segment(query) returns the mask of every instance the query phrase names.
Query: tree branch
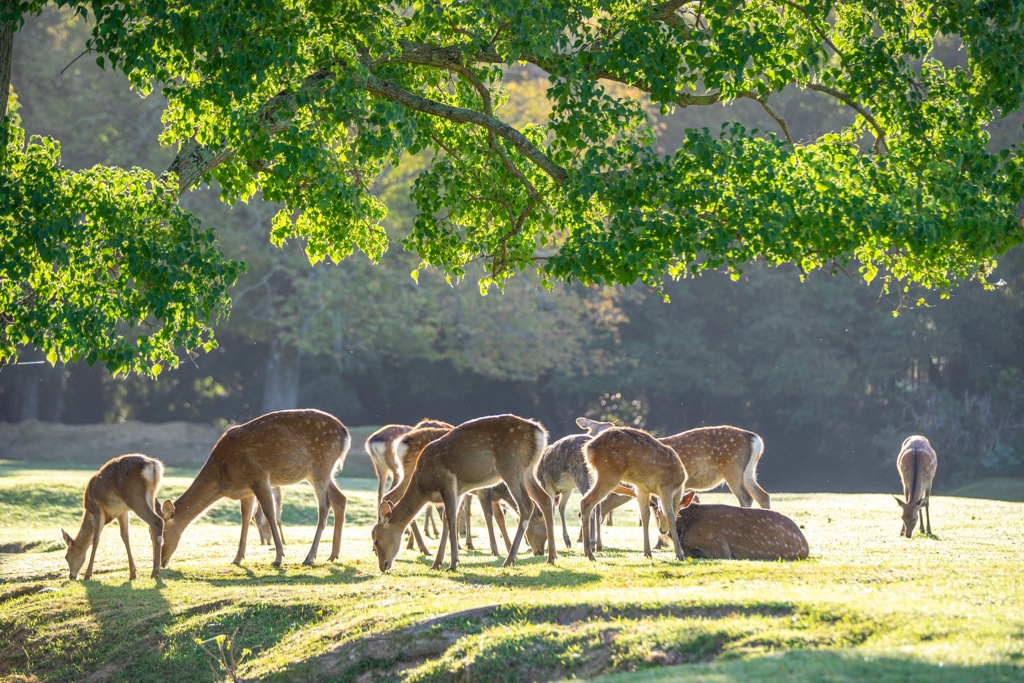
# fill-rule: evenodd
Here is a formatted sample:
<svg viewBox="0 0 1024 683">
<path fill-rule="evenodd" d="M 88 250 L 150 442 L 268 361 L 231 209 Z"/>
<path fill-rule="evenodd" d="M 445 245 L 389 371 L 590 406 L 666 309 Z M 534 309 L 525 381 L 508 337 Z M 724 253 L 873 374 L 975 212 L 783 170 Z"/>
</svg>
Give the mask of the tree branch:
<svg viewBox="0 0 1024 683">
<path fill-rule="evenodd" d="M 886 134 L 873 116 L 866 108 L 844 93 L 836 89 L 818 84 L 809 83 L 805 86 L 814 91 L 823 93 L 831 96 L 839 100 L 859 113 L 869 124 L 876 131 L 876 138 L 875 149 L 880 153 L 887 153 Z"/>
</svg>

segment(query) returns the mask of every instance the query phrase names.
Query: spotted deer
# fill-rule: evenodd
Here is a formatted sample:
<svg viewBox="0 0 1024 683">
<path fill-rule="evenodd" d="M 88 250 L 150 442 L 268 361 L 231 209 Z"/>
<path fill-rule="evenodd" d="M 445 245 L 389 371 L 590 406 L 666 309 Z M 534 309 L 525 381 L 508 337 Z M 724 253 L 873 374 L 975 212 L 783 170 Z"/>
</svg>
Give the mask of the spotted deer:
<svg viewBox="0 0 1024 683">
<path fill-rule="evenodd" d="M 755 500 L 763 508 L 770 508 L 770 496 L 756 481 L 756 469 L 764 448 L 763 440 L 756 433 L 730 426 L 697 427 L 659 440 L 674 450 L 686 469 L 688 490 L 706 491 L 717 487 L 724 481 L 743 507 L 750 507 Z M 615 425 L 611 423 L 578 418 L 576 423 L 593 436 Z"/>
<path fill-rule="evenodd" d="M 69 578 L 75 581 L 84 562 L 86 551 L 92 547 L 84 577 L 86 581 L 92 577 L 96 552 L 103 527 L 114 519 L 118 521 L 121 537 L 127 553 L 130 579 L 136 579 L 136 567 L 129 544 L 129 518 L 132 510 L 149 525 L 153 549 L 153 578 L 158 577 L 165 522 L 156 510 L 156 494 L 165 468 L 160 461 L 141 454 L 127 454 L 109 460 L 87 483 L 83 498 L 83 516 L 77 536 L 73 538 L 62 529 L 62 537 L 67 546 L 66 560 L 69 566 Z"/>
<path fill-rule="evenodd" d="M 313 486 L 318 503 L 318 523 L 311 548 L 302 564 L 310 565 L 314 562 L 329 510 L 333 510 L 335 518 L 332 551 L 328 561 L 333 561 L 339 554 L 347 499 L 335 483 L 334 476 L 342 467 L 352 441 L 348 429 L 334 416 L 311 408 L 272 412 L 227 430 L 214 446 L 206 462 L 188 489 L 174 502 L 164 501 L 162 510 L 165 524 L 162 564 L 165 568 L 177 547 L 184 529 L 221 497 L 240 500 L 243 521 L 238 550 L 233 562 L 239 565 L 244 558 L 248 528 L 257 500 L 264 510 L 274 510 L 272 487 L 307 481 Z M 279 526 L 273 523 L 271 530 L 276 550 L 273 566 L 279 566 L 284 559 L 283 542 Z"/>
<path fill-rule="evenodd" d="M 404 494 L 395 502 L 387 500 L 381 504 L 378 522 L 371 531 L 373 546 L 381 571 L 389 571 L 400 549 L 402 532 L 427 503 L 443 503 L 446 510 L 456 510 L 464 493 L 503 481 L 507 484 L 520 517 L 516 535 L 503 566 L 513 565 L 524 533 L 531 499 L 541 508 L 549 535 L 553 535 L 553 513 L 551 500 L 537 481 L 534 470 L 547 443 L 547 432 L 540 423 L 512 415 L 495 415 L 468 421 L 426 445 L 421 452 Z M 442 529 L 442 540 L 432 568 L 439 569 L 444 559 L 446 540 L 451 544 L 451 571 L 459 567 L 456 515 L 447 514 Z M 548 563 L 555 562 L 554 544 L 549 544 Z"/>
<path fill-rule="evenodd" d="M 716 504 L 700 504 L 694 501 L 695 494 L 691 490 L 684 497 L 674 525 L 685 555 L 696 558 L 751 560 L 788 560 L 805 559 L 808 555 L 808 544 L 798 525 L 788 517 L 770 509 L 748 508 Z"/>
<path fill-rule="evenodd" d="M 894 496 L 902 511 L 903 527 L 900 535 L 911 539 L 915 527 L 918 523 L 920 510 L 924 507 L 925 515 L 920 515 L 920 532 L 931 535 L 929 502 L 934 477 L 937 465 L 937 455 L 926 437 L 918 435 L 913 435 L 904 440 L 897 458 L 897 467 L 902 481 L 904 500 Z M 927 515 L 927 525 L 924 523 Z"/>
<path fill-rule="evenodd" d="M 438 426 L 426 426 L 413 429 L 397 438 L 393 448 L 398 466 L 398 478 L 392 489 L 385 493 L 380 502 L 378 509 L 378 523 L 381 519 L 381 511 L 388 509 L 400 500 L 410 485 L 420 455 L 427 444 L 449 433 L 455 426 L 445 423 Z M 430 554 L 417 523 L 414 519 L 409 522 L 410 542 L 414 540 L 421 553 Z"/>
<path fill-rule="evenodd" d="M 399 424 L 393 424 L 382 427 L 370 435 L 364 443 L 364 447 L 373 465 L 378 478 L 378 487 L 377 502 L 379 506 L 385 492 L 396 485 L 402 474 L 401 463 L 394 450 L 395 441 L 403 435 L 415 428 L 428 427 L 446 427 L 450 428 L 453 426 L 445 422 L 425 418 L 414 426 Z"/>
<path fill-rule="evenodd" d="M 603 431 L 584 445 L 584 455 L 591 473 L 592 485 L 584 495 L 581 506 L 581 516 L 585 523 L 600 502 L 623 482 L 633 485 L 639 507 L 644 537 L 644 553 L 648 558 L 652 556 L 648 531 L 652 493 L 659 497 L 665 510 L 674 511 L 679 509 L 687 477 L 683 464 L 672 449 L 642 430 L 623 427 L 612 427 Z M 659 530 L 670 535 L 674 544 L 677 560 L 685 559 L 675 526 L 670 520 L 670 515 L 659 515 Z M 589 524 L 584 523 L 584 552 L 589 559 L 595 560 Z"/>
</svg>

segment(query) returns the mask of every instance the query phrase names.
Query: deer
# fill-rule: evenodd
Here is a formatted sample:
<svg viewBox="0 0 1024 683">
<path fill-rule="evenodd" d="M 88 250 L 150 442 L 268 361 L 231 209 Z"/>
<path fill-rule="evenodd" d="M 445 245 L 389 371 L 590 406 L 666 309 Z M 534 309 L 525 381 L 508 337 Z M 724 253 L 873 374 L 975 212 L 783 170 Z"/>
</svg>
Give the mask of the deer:
<svg viewBox="0 0 1024 683">
<path fill-rule="evenodd" d="M 696 558 L 751 560 L 789 560 L 806 559 L 808 555 L 808 543 L 798 525 L 791 519 L 773 510 L 717 504 L 699 504 L 694 499 L 695 493 L 691 491 L 684 496 L 674 524 L 685 555 Z"/>
<path fill-rule="evenodd" d="M 502 506 L 503 502 L 515 508 L 515 501 L 508 487 L 503 481 L 490 487 L 474 491 L 473 493 L 480 501 L 482 511 L 488 532 L 490 552 L 494 557 L 499 555 L 494 527 L 496 522 L 501 535 L 507 552 L 511 551 L 511 540 L 508 534 L 505 516 Z M 467 539 L 470 538 L 469 524 L 467 519 L 466 527 Z M 529 534 L 529 526 L 534 521 L 531 515 L 528 523 L 527 534 Z M 543 529 L 543 523 L 539 517 L 538 522 Z M 543 551 L 539 552 L 535 551 L 534 555 L 540 555 Z M 467 549 L 473 549 L 467 543 Z M 533 509 L 531 505 L 531 514 Z"/>
<path fill-rule="evenodd" d="M 393 448 L 398 466 L 398 479 L 394 486 L 382 498 L 378 508 L 378 523 L 381 519 L 380 511 L 395 504 L 404 495 L 410 484 L 417 462 L 424 447 L 431 442 L 449 433 L 455 427 L 441 422 L 444 426 L 428 426 L 415 428 L 396 439 Z M 413 539 L 422 554 L 429 554 L 415 519 L 410 522 L 410 548 Z"/>
<path fill-rule="evenodd" d="M 402 475 L 401 464 L 394 451 L 394 441 L 413 429 L 423 427 L 445 427 L 452 428 L 453 426 L 446 422 L 424 418 L 414 426 L 399 424 L 386 425 L 371 434 L 364 443 L 364 447 L 374 467 L 378 480 L 378 488 L 377 501 L 378 507 L 389 486 L 393 487 Z"/>
<path fill-rule="evenodd" d="M 79 531 L 74 539 L 62 528 L 62 537 L 67 546 L 66 560 L 69 566 L 69 580 L 76 580 L 85 558 L 86 551 L 92 546 L 88 564 L 84 576 L 84 580 L 91 580 L 96 552 L 103 527 L 116 518 L 128 558 L 130 580 L 134 580 L 137 573 L 129 542 L 129 518 L 132 511 L 148 524 L 153 547 L 153 563 L 152 578 L 158 578 L 165 523 L 156 506 L 156 494 L 165 468 L 159 460 L 138 453 L 121 455 L 106 462 L 87 484 L 83 497 L 83 515 Z"/>
<path fill-rule="evenodd" d="M 538 479 L 550 497 L 557 498 L 563 539 L 566 548 L 571 548 L 571 543 L 566 524 L 565 513 L 571 492 L 576 488 L 582 493 L 587 491 L 592 484 L 590 472 L 583 454 L 583 446 L 591 437 L 586 434 L 574 434 L 562 438 L 549 445 L 542 455 L 536 471 Z M 613 508 L 634 497 L 634 490 L 624 487 L 620 487 L 600 503 L 591 522 L 594 526 L 592 533 L 596 539 L 595 548 L 599 552 L 602 548 L 600 529 L 602 515 L 609 499 L 615 498 Z M 547 538 L 542 517 L 530 516 L 525 539 L 535 555 L 543 554 Z"/>
<path fill-rule="evenodd" d="M 687 474 L 682 462 L 672 449 L 645 431 L 626 427 L 610 427 L 583 444 L 584 456 L 591 472 L 592 484 L 583 497 L 581 507 L 584 535 L 584 551 L 589 560 L 594 561 L 594 546 L 588 521 L 596 506 L 610 493 L 616 490 L 621 481 L 633 485 L 640 512 L 644 538 L 644 553 L 647 558 L 652 556 L 648 531 L 652 493 L 658 496 L 665 510 L 674 512 L 679 509 L 687 479 Z M 658 516 L 660 531 L 671 535 L 677 559 L 685 559 L 675 526 L 670 520 L 670 513 Z M 548 538 L 553 538 L 549 531 Z"/>
<path fill-rule="evenodd" d="M 900 533 L 901 537 L 911 538 L 915 527 L 918 523 L 920 510 L 924 507 L 925 515 L 920 515 L 920 532 L 931 535 L 929 502 L 934 477 L 937 465 L 937 457 L 935 452 L 927 438 L 919 435 L 913 435 L 904 439 L 897 460 L 897 467 L 902 481 L 904 500 L 894 495 L 896 501 L 902 509 L 903 528 Z M 924 521 L 927 515 L 927 527 Z"/>
<path fill-rule="evenodd" d="M 426 504 L 441 502 L 448 511 L 458 510 L 460 500 L 465 493 L 503 481 L 507 484 L 519 515 L 517 531 L 503 566 L 511 566 L 515 561 L 531 508 L 531 499 L 541 510 L 549 537 L 553 537 L 553 517 L 552 500 L 537 481 L 534 470 L 547 443 L 547 432 L 540 423 L 509 414 L 480 417 L 466 422 L 423 447 L 404 494 L 394 503 L 389 500 L 381 503 L 378 522 L 371 531 L 373 546 L 381 572 L 389 572 L 400 549 L 401 533 Z M 451 544 L 450 571 L 457 569 L 459 562 L 455 514 L 447 514 L 442 527 L 441 542 L 432 569 L 439 569 L 444 559 L 446 540 Z M 548 563 L 554 564 L 556 555 L 554 544 L 549 544 Z"/>
<path fill-rule="evenodd" d="M 764 449 L 764 443 L 760 436 L 750 431 L 730 426 L 700 427 L 662 438 L 661 442 L 674 450 L 686 469 L 688 489 L 696 491 L 706 491 L 717 487 L 724 481 L 743 507 L 750 507 L 755 500 L 763 508 L 770 509 L 770 496 L 756 481 L 756 468 Z M 581 417 L 577 419 L 577 424 L 593 436 L 606 429 L 613 427 L 613 423 L 596 421 Z"/>
<path fill-rule="evenodd" d="M 318 523 L 312 545 L 302 564 L 313 565 L 330 508 L 335 515 L 332 551 L 328 561 L 336 560 L 339 554 L 347 500 L 333 478 L 342 467 L 351 443 L 349 431 L 336 417 L 315 409 L 297 409 L 271 412 L 225 431 L 213 448 L 206 462 L 188 489 L 173 502 L 165 499 L 162 508 L 165 523 L 162 566 L 166 567 L 177 547 L 184 529 L 195 519 L 221 498 L 240 500 L 243 523 L 238 550 L 232 563 L 240 565 L 244 558 L 249 523 L 256 501 L 266 510 L 274 510 L 272 487 L 292 484 L 304 480 L 312 484 L 318 503 Z M 276 551 L 273 566 L 280 566 L 284 558 L 282 534 L 278 524 L 270 524 Z"/>
<path fill-rule="evenodd" d="M 274 514 L 269 517 L 265 514 L 262 506 L 257 503 L 252 519 L 258 531 L 261 545 L 268 545 L 273 543 L 273 537 L 270 525 L 271 518 L 276 523 L 281 531 L 282 537 L 282 542 L 285 543 L 283 536 L 283 527 L 281 524 L 282 504 L 282 493 L 280 487 L 273 487 L 272 492 L 274 503 Z"/>
</svg>

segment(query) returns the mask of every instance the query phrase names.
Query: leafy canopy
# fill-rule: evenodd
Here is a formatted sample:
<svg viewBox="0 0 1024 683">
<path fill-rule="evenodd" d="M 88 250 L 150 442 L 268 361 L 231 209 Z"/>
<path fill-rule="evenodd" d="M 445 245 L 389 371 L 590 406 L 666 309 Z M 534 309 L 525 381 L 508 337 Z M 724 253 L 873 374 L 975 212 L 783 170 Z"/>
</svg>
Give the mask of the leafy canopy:
<svg viewBox="0 0 1024 683">
<path fill-rule="evenodd" d="M 100 63 L 118 68 L 143 94 L 157 86 L 168 99 L 162 141 L 180 150 L 167 175 L 181 193 L 203 181 L 219 181 L 228 202 L 261 195 L 283 207 L 273 221 L 272 239 L 301 238 L 311 261 L 342 259 L 358 249 L 376 260 L 388 246 L 375 181 L 419 152 L 431 159 L 412 189 L 418 213 L 401 243 L 428 265 L 459 279 L 473 260 L 487 265 L 483 288 L 535 267 L 545 278 L 588 283 L 650 284 L 712 268 L 735 272 L 755 258 L 813 269 L 858 263 L 865 279 L 944 289 L 958 279 L 985 276 L 997 255 L 1023 241 L 1014 206 L 1024 193 L 1019 149 L 989 149 L 985 125 L 1022 105 L 1024 65 L 1009 55 L 1024 54 L 1024 3 L 921 0 L 773 1 L 491 0 L 391 4 L 313 0 L 194 3 L 162 0 L 71 4 L 96 20 L 89 46 Z M 777 125 L 764 132 L 729 123 L 720 130 L 689 129 L 673 154 L 656 153 L 647 102 L 663 109 L 715 105 L 741 99 L 757 101 Z M 814 139 L 794 139 L 771 97 L 790 87 L 817 92 L 851 110 L 850 125 Z M 516 127 L 503 118 L 508 67 L 526 65 L 549 74 L 550 115 L 539 124 Z M 938 38 L 961 40 L 967 67 L 943 63 L 934 53 Z"/>
</svg>

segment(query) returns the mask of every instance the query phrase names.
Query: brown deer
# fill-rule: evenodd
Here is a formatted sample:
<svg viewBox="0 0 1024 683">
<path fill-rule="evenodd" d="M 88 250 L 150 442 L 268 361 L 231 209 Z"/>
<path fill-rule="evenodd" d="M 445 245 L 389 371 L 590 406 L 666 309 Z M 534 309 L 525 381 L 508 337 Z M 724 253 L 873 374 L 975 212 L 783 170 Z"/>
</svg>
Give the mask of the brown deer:
<svg viewBox="0 0 1024 683">
<path fill-rule="evenodd" d="M 652 493 L 658 496 L 664 509 L 673 512 L 679 509 L 687 477 L 683 464 L 672 449 L 642 430 L 623 427 L 613 427 L 603 431 L 584 445 L 584 455 L 590 469 L 593 483 L 583 497 L 581 507 L 584 535 L 584 552 L 589 559 L 595 560 L 590 525 L 586 522 L 597 505 L 622 482 L 633 485 L 639 507 L 644 537 L 644 553 L 648 558 L 652 556 L 648 531 Z M 660 515 L 659 520 L 660 531 L 671 535 L 678 560 L 685 559 L 675 527 L 669 520 L 670 515 Z"/>
<path fill-rule="evenodd" d="M 381 521 L 381 511 L 394 504 L 403 497 L 411 482 L 417 462 L 424 447 L 431 442 L 449 433 L 454 427 L 443 422 L 441 426 L 433 426 L 417 427 L 396 439 L 393 448 L 398 466 L 398 479 L 393 488 L 383 496 L 378 509 L 378 521 Z M 409 525 L 411 533 L 410 542 L 414 540 L 421 553 L 425 554 L 429 553 L 416 521 L 412 520 Z"/>
<path fill-rule="evenodd" d="M 686 469 L 688 490 L 706 491 L 717 487 L 724 481 L 743 507 L 750 507 L 755 499 L 762 508 L 770 508 L 770 496 L 756 481 L 756 468 L 764 449 L 763 440 L 756 433 L 730 426 L 714 426 L 697 428 L 659 439 L 674 450 Z M 576 423 L 593 436 L 614 425 L 610 423 L 578 418 Z"/>
<path fill-rule="evenodd" d="M 130 579 L 136 579 L 136 567 L 129 544 L 129 526 L 130 510 L 134 512 L 149 525 L 153 548 L 153 569 L 151 575 L 155 579 L 159 573 L 164 530 L 164 521 L 157 512 L 156 493 L 162 478 L 164 467 L 160 461 L 140 454 L 127 454 L 109 460 L 88 482 L 83 497 L 83 518 L 77 535 L 74 539 L 62 529 L 62 535 L 67 547 L 66 559 L 69 566 L 69 578 L 75 581 L 82 566 L 87 549 L 92 548 L 84 579 L 89 580 L 92 576 L 96 551 L 101 531 L 106 524 L 117 519 L 128 558 Z"/>
<path fill-rule="evenodd" d="M 385 425 L 370 435 L 365 442 L 364 447 L 373 465 L 379 481 L 377 500 L 378 506 L 389 486 L 394 487 L 402 475 L 400 459 L 395 455 L 394 444 L 397 439 L 412 429 L 424 427 L 453 427 L 450 423 L 425 418 L 414 426 L 399 424 Z"/>
<path fill-rule="evenodd" d="M 443 503 L 447 511 L 458 510 L 458 502 L 466 492 L 504 481 L 508 486 L 520 517 L 516 535 L 503 566 L 513 565 L 524 533 L 532 499 L 539 507 L 544 516 L 549 537 L 553 536 L 553 518 L 552 501 L 537 481 L 534 470 L 546 445 L 547 432 L 539 423 L 508 414 L 478 418 L 462 424 L 423 448 L 404 494 L 395 504 L 388 500 L 382 503 L 378 522 L 372 529 L 373 546 L 381 571 L 389 571 L 399 551 L 402 531 L 428 502 Z M 432 568 L 439 569 L 444 558 L 446 539 L 451 543 L 451 571 L 459 566 L 456 515 L 447 514 L 444 521 L 441 543 Z M 548 563 L 555 562 L 554 544 L 549 544 Z"/>
<path fill-rule="evenodd" d="M 281 487 L 273 487 L 272 492 L 274 503 L 274 514 L 269 517 L 264 513 L 262 506 L 257 503 L 252 519 L 258 531 L 261 545 L 268 545 L 273 543 L 273 537 L 270 525 L 270 520 L 273 519 L 281 531 L 282 538 L 282 542 L 285 543 L 283 536 L 283 526 L 281 525 L 282 501 Z"/>
<path fill-rule="evenodd" d="M 304 480 L 312 484 L 318 503 L 318 524 L 310 550 L 302 564 L 312 565 L 331 508 L 335 517 L 332 551 L 328 561 L 333 561 L 339 554 L 347 499 L 334 481 L 334 476 L 342 467 L 351 442 L 349 430 L 334 416 L 311 408 L 272 412 L 227 430 L 214 446 L 208 459 L 189 488 L 175 502 L 163 501 L 165 526 L 162 565 L 166 567 L 178 544 L 185 528 L 215 502 L 225 497 L 240 500 L 243 524 L 234 564 L 240 564 L 244 557 L 250 518 L 257 500 L 264 510 L 274 510 L 272 487 L 292 484 Z M 283 542 L 279 525 L 272 523 L 271 528 L 276 550 L 273 566 L 279 566 L 284 559 Z"/>
<path fill-rule="evenodd" d="M 900 535 L 910 538 L 918 521 L 921 508 L 925 509 L 925 515 L 920 515 L 920 532 L 931 535 L 929 502 L 934 477 L 937 465 L 937 455 L 926 437 L 914 434 L 903 441 L 897 460 L 897 467 L 902 481 L 904 500 L 894 497 L 902 509 L 903 527 Z M 924 521 L 927 515 L 927 527 Z"/>
<path fill-rule="evenodd" d="M 747 508 L 716 504 L 699 504 L 693 501 L 695 494 L 691 491 L 683 497 L 683 506 L 676 517 L 675 526 L 681 545 L 686 555 L 697 558 L 752 560 L 788 560 L 805 559 L 808 555 L 808 544 L 798 525 L 786 516 L 768 509 Z"/>
<path fill-rule="evenodd" d="M 541 485 L 552 499 L 557 498 L 564 544 L 566 548 L 572 547 L 566 524 L 565 513 L 571 492 L 576 489 L 583 493 L 589 490 L 592 484 L 591 475 L 583 454 L 583 445 L 592 438 L 586 434 L 577 434 L 564 437 L 549 445 L 545 450 L 536 469 L 536 473 Z M 600 551 L 602 547 L 600 531 L 602 514 L 611 498 L 615 499 L 612 509 L 634 497 L 634 491 L 625 487 L 620 487 L 599 504 L 591 521 L 593 527 L 591 531 L 595 540 L 595 550 Z M 542 517 L 533 515 L 528 522 L 526 540 L 535 555 L 543 554 L 547 538 Z"/>
</svg>

